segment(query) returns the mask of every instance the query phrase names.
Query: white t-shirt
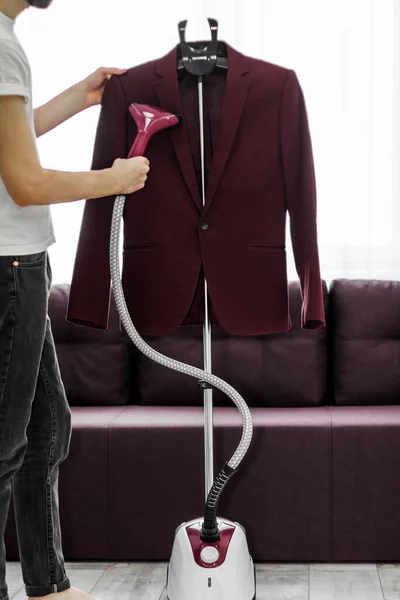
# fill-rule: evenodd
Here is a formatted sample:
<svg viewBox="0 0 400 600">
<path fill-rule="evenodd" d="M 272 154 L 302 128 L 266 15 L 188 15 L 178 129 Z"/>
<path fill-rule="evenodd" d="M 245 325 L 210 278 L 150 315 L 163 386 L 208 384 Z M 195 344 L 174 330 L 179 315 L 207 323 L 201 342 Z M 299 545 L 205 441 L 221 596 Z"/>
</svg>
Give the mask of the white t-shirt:
<svg viewBox="0 0 400 600">
<path fill-rule="evenodd" d="M 28 255 L 42 252 L 55 242 L 50 206 L 36 206 L 20 207 L 12 199 L 8 193 L 0 176 L 0 256 Z M 27 57 L 14 30 L 15 22 L 0 11 L 0 95 L 19 95 L 24 97 L 27 116 L 36 145 L 36 135 L 34 125 L 34 112 L 32 102 L 32 84 L 31 71 Z"/>
</svg>

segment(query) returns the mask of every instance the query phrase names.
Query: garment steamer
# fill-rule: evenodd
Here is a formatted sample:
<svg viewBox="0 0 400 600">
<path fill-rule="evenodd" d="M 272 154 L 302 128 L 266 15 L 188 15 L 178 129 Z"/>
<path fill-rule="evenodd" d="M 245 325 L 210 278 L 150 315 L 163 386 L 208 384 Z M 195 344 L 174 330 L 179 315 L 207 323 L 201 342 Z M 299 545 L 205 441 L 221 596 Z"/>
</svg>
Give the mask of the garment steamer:
<svg viewBox="0 0 400 600">
<path fill-rule="evenodd" d="M 205 318 L 203 330 L 204 358 L 204 370 L 180 362 L 167 357 L 152 349 L 139 335 L 132 322 L 126 305 L 120 275 L 119 251 L 121 222 L 126 198 L 121 195 L 116 197 L 112 217 L 110 251 L 110 267 L 113 292 L 120 317 L 126 331 L 137 348 L 150 359 L 166 367 L 196 378 L 204 391 L 205 437 L 205 473 L 206 495 L 205 516 L 181 524 L 176 530 L 172 553 L 168 568 L 167 583 L 160 600 L 255 600 L 255 573 L 253 561 L 249 552 L 244 528 L 238 523 L 217 516 L 218 502 L 223 490 L 243 459 L 251 443 L 253 428 L 251 413 L 243 398 L 227 383 L 211 373 L 211 328 L 208 304 L 207 283 L 204 281 L 205 295 Z M 232 457 L 225 465 L 215 480 L 213 476 L 213 441 L 212 386 L 218 388 L 230 397 L 240 411 L 243 421 L 243 431 L 239 446 Z M 205 204 L 204 129 L 203 108 L 203 76 L 209 74 L 216 68 L 228 68 L 227 59 L 218 55 L 218 22 L 208 18 L 213 39 L 207 48 L 194 49 L 185 42 L 186 20 L 179 24 L 181 58 L 178 62 L 178 69 L 183 68 L 198 78 L 203 208 Z M 152 106 L 132 103 L 129 110 L 137 125 L 138 133 L 128 157 L 143 156 L 153 135 L 158 132 L 176 125 L 181 121 L 181 117 Z"/>
</svg>

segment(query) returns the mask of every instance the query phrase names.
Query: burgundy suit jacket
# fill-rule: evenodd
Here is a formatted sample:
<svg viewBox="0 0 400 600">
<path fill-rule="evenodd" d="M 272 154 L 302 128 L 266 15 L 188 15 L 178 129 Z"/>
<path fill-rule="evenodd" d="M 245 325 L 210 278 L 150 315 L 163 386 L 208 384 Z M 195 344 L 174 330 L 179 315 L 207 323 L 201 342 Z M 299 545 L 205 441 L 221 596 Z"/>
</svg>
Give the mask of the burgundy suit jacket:
<svg viewBox="0 0 400 600">
<path fill-rule="evenodd" d="M 288 331 L 292 326 L 289 314 L 285 237 L 286 215 L 290 215 L 290 234 L 303 299 L 301 321 L 302 328 L 317 328 L 325 324 L 317 240 L 315 183 L 312 150 L 304 98 L 295 71 L 242 55 L 227 44 L 229 64 L 218 133 L 214 143 L 213 158 L 208 178 L 206 204 L 203 208 L 192 156 L 187 124 L 183 123 L 154 137 L 146 154 L 152 165 L 145 188 L 127 197 L 124 215 L 123 286 L 131 317 L 140 334 L 166 335 L 184 323 L 192 304 L 201 271 L 205 274 L 214 317 L 225 331 L 233 335 L 258 335 Z M 111 78 L 105 89 L 96 137 L 92 169 L 109 168 L 115 159 L 127 156 L 137 132 L 136 126 L 128 111 L 130 102 L 148 103 L 176 113 L 183 113 L 176 66 L 176 48 L 163 58 L 132 68 L 123 76 Z M 109 244 L 113 197 L 86 201 L 71 287 L 67 319 L 78 324 L 98 328 L 107 328 L 110 296 Z"/>
</svg>

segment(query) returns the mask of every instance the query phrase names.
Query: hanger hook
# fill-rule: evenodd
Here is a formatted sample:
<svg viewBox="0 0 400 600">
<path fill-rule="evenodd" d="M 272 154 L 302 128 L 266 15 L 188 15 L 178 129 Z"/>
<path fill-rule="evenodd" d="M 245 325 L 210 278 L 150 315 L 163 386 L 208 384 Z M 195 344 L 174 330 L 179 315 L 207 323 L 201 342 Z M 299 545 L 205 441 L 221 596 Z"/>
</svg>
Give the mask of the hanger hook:
<svg viewBox="0 0 400 600">
<path fill-rule="evenodd" d="M 208 20 L 211 32 L 211 42 L 205 47 L 197 49 L 190 46 L 186 41 L 186 34 L 187 20 L 179 22 L 178 27 L 180 39 L 180 46 L 184 68 L 190 73 L 197 76 L 211 73 L 214 69 L 217 63 L 218 39 L 218 21 L 215 19 L 208 18 Z"/>
</svg>

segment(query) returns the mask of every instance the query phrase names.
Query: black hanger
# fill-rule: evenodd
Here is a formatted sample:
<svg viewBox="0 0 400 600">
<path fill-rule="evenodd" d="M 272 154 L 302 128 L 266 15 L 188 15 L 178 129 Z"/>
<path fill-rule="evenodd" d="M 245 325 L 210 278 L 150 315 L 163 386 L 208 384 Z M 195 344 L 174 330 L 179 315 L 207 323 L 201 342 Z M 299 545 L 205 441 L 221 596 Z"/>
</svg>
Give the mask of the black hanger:
<svg viewBox="0 0 400 600">
<path fill-rule="evenodd" d="M 200 76 L 209 74 L 218 68 L 219 69 L 227 70 L 228 66 L 227 49 L 225 44 L 217 40 L 218 32 L 218 21 L 214 19 L 208 18 L 211 32 L 212 41 L 206 46 L 200 42 L 195 42 L 189 46 L 185 39 L 186 31 L 187 21 L 182 21 L 178 24 L 178 28 L 180 37 L 180 44 L 178 48 L 178 52 L 177 69 L 180 70 L 184 69 L 192 75 Z"/>
</svg>

